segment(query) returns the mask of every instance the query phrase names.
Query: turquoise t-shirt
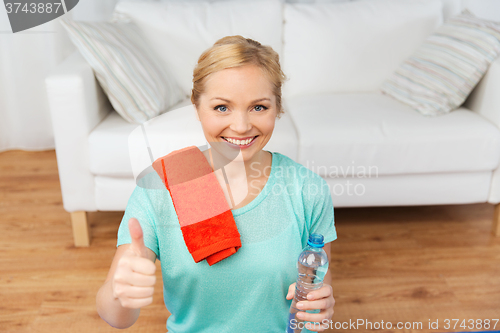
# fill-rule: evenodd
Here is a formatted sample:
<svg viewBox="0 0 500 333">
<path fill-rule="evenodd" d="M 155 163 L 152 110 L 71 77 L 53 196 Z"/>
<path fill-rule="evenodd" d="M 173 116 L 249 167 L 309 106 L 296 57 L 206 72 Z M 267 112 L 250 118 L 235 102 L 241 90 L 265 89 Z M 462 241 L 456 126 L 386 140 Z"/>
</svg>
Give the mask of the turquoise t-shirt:
<svg viewBox="0 0 500 333">
<path fill-rule="evenodd" d="M 150 173 L 142 178 L 130 197 L 118 231 L 117 246 L 131 242 L 127 221 L 132 217 L 137 218 L 143 230 L 145 245 L 153 251 L 161 262 L 164 302 L 171 315 L 167 320 L 166 327 L 170 333 L 224 333 L 285 332 L 291 300 L 285 299 L 290 285 L 295 282 L 297 275 L 297 259 L 307 242 L 310 233 L 323 233 L 325 244 L 337 238 L 334 222 L 334 210 L 329 188 L 325 180 L 304 166 L 277 152 L 272 152 L 271 172 L 263 189 L 254 200 L 245 206 L 232 211 L 241 239 L 242 246 L 236 253 L 210 267 L 205 260 L 195 263 L 185 244 L 176 213 L 169 193 L 155 172 Z"/>
</svg>

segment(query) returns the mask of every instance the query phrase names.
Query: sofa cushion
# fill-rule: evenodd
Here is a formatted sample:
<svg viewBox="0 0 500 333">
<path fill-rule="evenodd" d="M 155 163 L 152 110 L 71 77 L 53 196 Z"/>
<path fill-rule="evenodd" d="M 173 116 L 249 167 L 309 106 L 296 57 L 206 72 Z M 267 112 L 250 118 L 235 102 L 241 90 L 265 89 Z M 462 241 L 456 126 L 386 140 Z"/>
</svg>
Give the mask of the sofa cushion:
<svg viewBox="0 0 500 333">
<path fill-rule="evenodd" d="M 334 207 L 388 206 L 415 205 L 458 204 L 483 203 L 488 200 L 488 194 L 491 184 L 491 171 L 477 171 L 479 172 L 437 173 L 381 176 L 377 178 L 326 178 L 325 180 L 331 192 Z M 124 211 L 130 197 L 136 186 L 134 178 L 123 178 L 100 176 L 95 176 L 94 180 L 96 209 L 103 211 Z"/>
<path fill-rule="evenodd" d="M 285 107 L 291 114 L 299 135 L 299 162 L 322 176 L 339 177 L 363 174 L 373 177 L 380 175 L 475 171 L 494 170 L 500 163 L 500 129 L 484 118 L 469 110 L 462 108 L 441 117 L 423 117 L 408 106 L 380 93 L 353 93 L 351 94 L 326 94 L 304 97 L 296 97 L 285 101 Z"/>
<path fill-rule="evenodd" d="M 141 125 L 129 124 L 113 110 L 107 116 L 88 136 L 89 146 L 90 172 L 94 175 L 137 178 L 139 174 L 151 164 L 151 157 L 149 153 L 148 146 L 150 147 L 153 161 L 160 157 L 165 155 L 172 151 L 192 145 L 200 147 L 207 144 L 200 122 L 196 119 L 195 110 L 188 98 L 173 107 L 166 113 Z M 298 142 L 296 130 L 289 114 L 285 111 L 280 119 L 276 119 L 275 127 L 271 138 L 263 150 L 278 151 L 295 160 L 297 159 Z M 144 139 L 143 128 L 148 140 L 147 144 Z"/>
<path fill-rule="evenodd" d="M 213 45 L 220 38 L 230 35 L 241 35 L 247 38 L 252 38 L 264 45 L 270 45 L 281 57 L 282 33 L 282 3 L 278 0 L 234 1 L 221 1 L 217 2 L 199 1 L 188 2 L 178 1 L 170 2 L 132 1 L 120 1 L 116 6 L 113 14 L 112 21 L 134 22 L 143 32 L 152 48 L 156 51 L 166 68 L 180 85 L 187 97 L 191 93 L 193 70 L 202 52 Z"/>
<path fill-rule="evenodd" d="M 400 63 L 412 54 L 419 46 L 442 22 L 442 2 L 431 0 L 412 1 L 390 0 L 361 0 L 343 3 L 284 4 L 284 51 L 282 64 L 285 73 L 291 80 L 284 86 L 283 95 L 288 97 L 318 93 L 357 92 L 364 91 L 376 91 L 382 82 L 396 70 Z"/>
<path fill-rule="evenodd" d="M 435 116 L 448 113 L 461 105 L 486 72 L 490 65 L 500 54 L 500 22 L 487 21 L 476 17 L 466 9 L 462 13 L 449 19 L 430 36 L 424 42 L 414 54 L 403 62 L 399 67 L 381 86 L 381 91 L 398 100 L 411 106 L 417 111 L 426 116 Z"/>
<path fill-rule="evenodd" d="M 139 124 L 153 118 L 167 110 L 182 99 L 182 92 L 177 84 L 164 69 L 160 61 L 144 41 L 144 37 L 133 23 L 81 22 L 65 19 L 60 22 L 66 29 L 73 42 L 93 69 L 98 80 L 114 108 L 127 122 Z"/>
</svg>

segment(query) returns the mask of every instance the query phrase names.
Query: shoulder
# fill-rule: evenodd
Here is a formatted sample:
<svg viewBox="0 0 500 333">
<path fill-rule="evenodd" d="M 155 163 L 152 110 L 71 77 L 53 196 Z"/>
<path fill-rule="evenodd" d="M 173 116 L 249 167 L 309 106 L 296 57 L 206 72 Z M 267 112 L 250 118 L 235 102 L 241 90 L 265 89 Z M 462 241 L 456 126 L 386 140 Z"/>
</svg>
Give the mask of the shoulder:
<svg viewBox="0 0 500 333">
<path fill-rule="evenodd" d="M 316 205 L 318 202 L 322 202 L 326 200 L 331 200 L 331 191 L 326 180 L 305 166 L 295 161 L 287 156 L 280 153 L 274 152 L 272 156 L 277 156 L 279 163 L 276 164 L 275 177 L 278 182 L 284 183 L 284 186 L 287 186 L 289 191 L 297 194 L 301 197 L 304 204 Z"/>
<path fill-rule="evenodd" d="M 143 205 L 147 204 L 158 205 L 163 205 L 167 200 L 167 202 L 171 201 L 170 194 L 163 182 L 157 173 L 151 167 L 151 170 L 146 169 L 144 174 L 138 176 L 135 182 L 136 185 L 130 198 L 129 197 L 129 201 L 137 202 Z"/>
</svg>

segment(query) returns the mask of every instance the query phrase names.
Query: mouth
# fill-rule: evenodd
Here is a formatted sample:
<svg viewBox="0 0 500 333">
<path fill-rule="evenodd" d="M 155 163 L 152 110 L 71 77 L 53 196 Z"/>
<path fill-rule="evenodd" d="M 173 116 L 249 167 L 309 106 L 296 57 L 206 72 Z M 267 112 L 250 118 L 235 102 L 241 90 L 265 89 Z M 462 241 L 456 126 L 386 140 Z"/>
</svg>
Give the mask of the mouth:
<svg viewBox="0 0 500 333">
<path fill-rule="evenodd" d="M 231 146 L 234 147 L 242 148 L 246 148 L 250 146 L 255 142 L 258 135 L 256 136 L 254 136 L 251 141 L 246 144 L 238 144 L 233 141 L 233 142 L 230 141 L 226 138 L 221 136 L 222 139 Z"/>
</svg>

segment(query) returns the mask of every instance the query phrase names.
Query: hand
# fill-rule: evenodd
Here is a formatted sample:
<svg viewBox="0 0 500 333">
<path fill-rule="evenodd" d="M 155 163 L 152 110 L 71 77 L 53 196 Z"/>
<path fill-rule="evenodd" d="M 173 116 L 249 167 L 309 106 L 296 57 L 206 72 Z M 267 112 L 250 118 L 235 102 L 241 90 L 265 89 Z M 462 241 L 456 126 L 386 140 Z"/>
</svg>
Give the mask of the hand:
<svg viewBox="0 0 500 333">
<path fill-rule="evenodd" d="M 140 308 L 152 303 L 155 283 L 156 283 L 156 266 L 148 257 L 148 251 L 144 244 L 142 229 L 137 218 L 131 218 L 128 223 L 129 231 L 132 239 L 132 243 L 119 259 L 116 270 L 112 279 L 112 284 L 113 296 L 118 299 L 123 307 L 132 308 Z"/>
<path fill-rule="evenodd" d="M 308 301 L 301 301 L 296 304 L 297 307 L 300 311 L 295 315 L 300 320 L 320 323 L 311 325 L 311 323 L 306 324 L 305 326 L 308 330 L 321 332 L 330 326 L 327 324 L 329 324 L 334 312 L 335 299 L 333 297 L 333 290 L 330 284 L 324 283 L 320 289 L 309 292 L 307 296 L 308 297 Z M 296 283 L 294 283 L 289 286 L 289 290 L 286 299 L 292 299 L 295 295 L 295 287 Z M 320 313 L 307 313 L 306 310 L 315 310 L 320 309 Z"/>
</svg>

